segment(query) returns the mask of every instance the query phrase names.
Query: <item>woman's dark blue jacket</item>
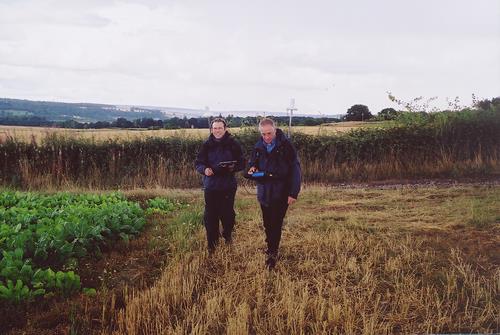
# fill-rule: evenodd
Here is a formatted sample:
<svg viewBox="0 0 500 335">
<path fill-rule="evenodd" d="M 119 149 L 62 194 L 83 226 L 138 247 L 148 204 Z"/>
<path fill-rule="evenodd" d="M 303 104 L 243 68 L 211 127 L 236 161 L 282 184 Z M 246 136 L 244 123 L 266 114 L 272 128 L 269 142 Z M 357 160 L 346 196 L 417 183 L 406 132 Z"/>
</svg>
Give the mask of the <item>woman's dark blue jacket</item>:
<svg viewBox="0 0 500 335">
<path fill-rule="evenodd" d="M 245 161 L 241 147 L 234 139 L 230 133 L 226 132 L 222 138 L 218 140 L 211 134 L 208 139 L 203 144 L 197 156 L 195 163 L 196 170 L 203 175 L 203 185 L 205 190 L 212 191 L 220 191 L 236 189 L 237 183 L 235 176 L 235 172 L 240 171 L 245 167 Z M 219 162 L 229 161 L 236 160 L 235 168 L 232 172 L 218 166 Z M 204 172 L 206 168 L 211 168 L 215 174 L 207 178 Z"/>
</svg>

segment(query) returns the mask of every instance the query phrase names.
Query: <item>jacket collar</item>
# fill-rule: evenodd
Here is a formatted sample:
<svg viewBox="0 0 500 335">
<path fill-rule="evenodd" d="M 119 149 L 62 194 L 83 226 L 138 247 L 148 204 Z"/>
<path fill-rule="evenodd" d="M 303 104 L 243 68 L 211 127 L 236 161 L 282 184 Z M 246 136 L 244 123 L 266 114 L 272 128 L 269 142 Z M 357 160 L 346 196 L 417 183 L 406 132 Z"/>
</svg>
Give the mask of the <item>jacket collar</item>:
<svg viewBox="0 0 500 335">
<path fill-rule="evenodd" d="M 223 144 L 225 144 L 229 139 L 231 135 L 227 130 L 220 140 L 217 140 L 213 134 L 210 134 L 208 139 L 208 143 L 212 145 Z"/>
</svg>

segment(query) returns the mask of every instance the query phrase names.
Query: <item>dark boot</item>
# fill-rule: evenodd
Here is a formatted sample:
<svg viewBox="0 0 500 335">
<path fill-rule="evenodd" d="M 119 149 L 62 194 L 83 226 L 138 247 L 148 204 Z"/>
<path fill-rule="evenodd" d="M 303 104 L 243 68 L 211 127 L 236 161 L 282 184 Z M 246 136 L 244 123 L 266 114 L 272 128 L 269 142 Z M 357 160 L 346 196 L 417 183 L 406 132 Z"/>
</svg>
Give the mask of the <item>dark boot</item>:
<svg viewBox="0 0 500 335">
<path fill-rule="evenodd" d="M 221 235 L 226 240 L 226 244 L 230 244 L 232 240 L 232 234 L 234 230 L 235 220 L 234 202 L 236 190 L 232 190 L 228 191 L 224 191 L 220 203 L 220 209 L 221 221 L 223 229 Z"/>
<path fill-rule="evenodd" d="M 270 270 L 272 270 L 275 268 L 278 258 L 278 254 L 276 253 L 267 253 L 267 258 L 265 263 L 266 267 Z"/>
</svg>

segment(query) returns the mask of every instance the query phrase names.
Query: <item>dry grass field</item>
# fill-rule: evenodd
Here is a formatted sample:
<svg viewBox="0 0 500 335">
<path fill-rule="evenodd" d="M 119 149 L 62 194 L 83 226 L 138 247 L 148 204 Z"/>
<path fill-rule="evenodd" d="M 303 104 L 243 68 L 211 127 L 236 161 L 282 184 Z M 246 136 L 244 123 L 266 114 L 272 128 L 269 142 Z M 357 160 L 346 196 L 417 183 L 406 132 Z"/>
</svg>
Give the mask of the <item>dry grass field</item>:
<svg viewBox="0 0 500 335">
<path fill-rule="evenodd" d="M 72 129 L 16 126 L 0 126 L 0 142 L 9 137 L 15 138 L 20 141 L 40 141 L 48 136 L 55 134 L 70 138 L 87 139 L 92 139 L 96 141 L 105 141 L 110 139 L 129 140 L 140 138 L 153 137 L 170 137 L 175 136 L 180 137 L 203 138 L 207 137 L 209 133 L 208 129 L 163 129 L 157 130 L 135 129 Z M 385 122 L 344 122 L 315 126 L 296 126 L 291 129 L 295 132 L 300 132 L 313 135 L 328 135 L 347 131 L 361 127 L 372 127 L 383 126 Z M 231 132 L 238 133 L 242 128 L 230 128 Z M 285 131 L 288 128 L 284 127 Z"/>
<path fill-rule="evenodd" d="M 171 263 L 152 287 L 128 294 L 125 309 L 119 313 L 116 334 L 367 334 L 467 332 L 499 331 L 500 255 L 500 188 L 403 188 L 390 190 L 314 187 L 306 189 L 299 203 L 290 210 L 285 227 L 278 270 L 270 273 L 263 268 L 264 255 L 259 252 L 264 245 L 259 212 L 252 196 L 243 193 L 238 204 L 238 224 L 234 247 L 223 247 L 212 260 L 204 254 L 203 234 L 200 230 L 192 249 Z"/>
<path fill-rule="evenodd" d="M 106 253 L 93 273 L 82 275 L 83 285 L 93 284 L 98 290 L 97 297 L 78 296 L 70 301 L 52 303 L 50 309 L 32 307 L 27 316 L 29 324 L 11 334 L 51 334 L 56 333 L 103 334 L 388 334 L 498 332 L 500 327 L 500 186 L 484 185 L 347 188 L 318 186 L 306 186 L 297 202 L 287 214 L 277 270 L 270 272 L 264 268 L 264 241 L 260 215 L 253 188 L 240 188 L 236 198 L 237 222 L 234 243 L 231 247 L 221 246 L 212 258 L 206 254 L 204 230 L 199 224 L 203 208 L 201 190 L 133 190 L 126 193 L 129 198 L 140 201 L 155 196 L 174 197 L 190 204 L 173 215 L 152 217 L 142 238 L 116 252 Z"/>
</svg>

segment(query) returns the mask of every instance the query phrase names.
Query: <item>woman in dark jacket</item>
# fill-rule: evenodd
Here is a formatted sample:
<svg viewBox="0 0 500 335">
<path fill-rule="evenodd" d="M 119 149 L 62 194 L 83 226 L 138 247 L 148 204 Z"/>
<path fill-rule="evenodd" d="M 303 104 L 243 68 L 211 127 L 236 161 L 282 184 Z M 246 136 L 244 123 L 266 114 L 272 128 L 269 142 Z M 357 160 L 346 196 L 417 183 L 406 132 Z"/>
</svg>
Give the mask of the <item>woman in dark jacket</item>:
<svg viewBox="0 0 500 335">
<path fill-rule="evenodd" d="M 206 230 L 209 254 L 214 251 L 220 235 L 219 226 L 219 220 L 222 224 L 222 235 L 227 243 L 231 243 L 232 233 L 235 222 L 234 200 L 237 187 L 235 172 L 241 171 L 245 165 L 241 147 L 234 139 L 232 135 L 228 132 L 225 120 L 221 118 L 215 118 L 211 124 L 211 133 L 207 141 L 204 142 L 198 155 L 195 162 L 196 170 L 203 175 L 203 180 L 205 203 L 204 222 Z"/>
</svg>

